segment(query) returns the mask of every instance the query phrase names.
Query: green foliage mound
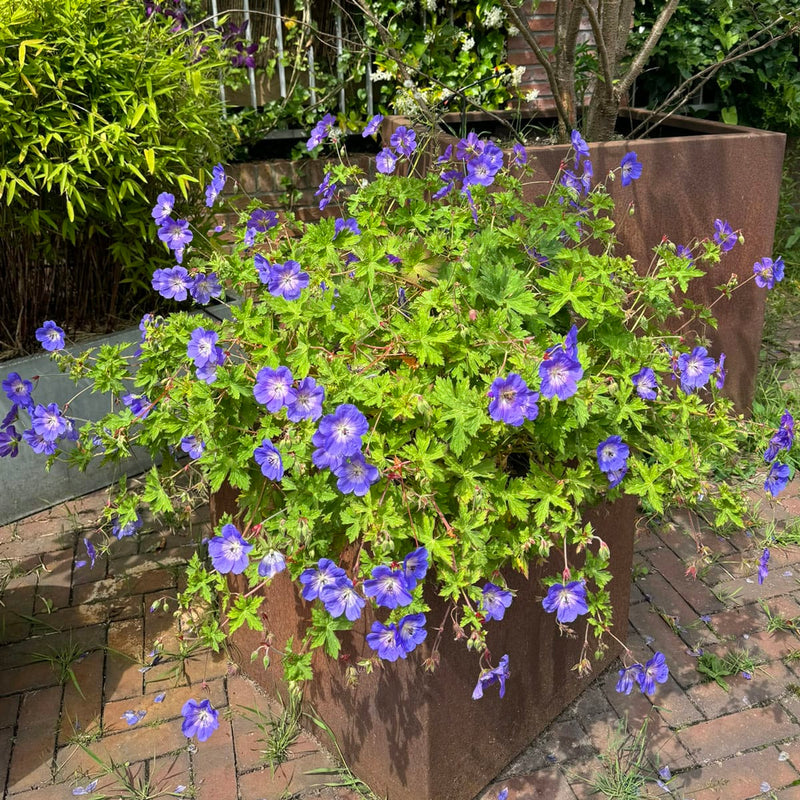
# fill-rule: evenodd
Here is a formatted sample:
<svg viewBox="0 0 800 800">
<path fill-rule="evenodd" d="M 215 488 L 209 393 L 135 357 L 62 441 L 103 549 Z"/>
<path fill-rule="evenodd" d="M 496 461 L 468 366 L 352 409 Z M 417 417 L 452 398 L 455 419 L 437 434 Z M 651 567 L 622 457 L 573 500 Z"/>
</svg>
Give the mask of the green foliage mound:
<svg viewBox="0 0 800 800">
<path fill-rule="evenodd" d="M 136 304 L 149 296 L 149 275 L 159 260 L 170 262 L 167 250 L 158 242 L 149 211 L 157 192 L 166 189 L 179 192 L 188 200 L 200 192 L 206 165 L 220 159 L 220 112 L 217 93 L 218 62 L 214 38 L 194 39 L 190 31 L 173 31 L 168 20 L 146 18 L 142 4 L 131 0 L 0 0 L 0 311 L 0 350 L 12 355 L 34 345 L 34 331 L 48 316 L 63 320 L 70 329 L 110 326 L 116 318 L 132 318 Z"/>
</svg>

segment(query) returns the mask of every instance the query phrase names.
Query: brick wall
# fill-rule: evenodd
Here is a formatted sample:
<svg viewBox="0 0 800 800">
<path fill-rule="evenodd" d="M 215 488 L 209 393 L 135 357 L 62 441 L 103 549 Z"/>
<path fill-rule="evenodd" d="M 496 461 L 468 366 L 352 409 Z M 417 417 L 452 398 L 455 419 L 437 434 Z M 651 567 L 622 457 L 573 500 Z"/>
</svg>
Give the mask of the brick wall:
<svg viewBox="0 0 800 800">
<path fill-rule="evenodd" d="M 335 162 L 326 159 L 302 160 L 277 159 L 273 160 L 235 164 L 226 167 L 227 175 L 234 180 L 227 183 L 226 194 L 244 194 L 243 206 L 248 204 L 250 198 L 257 198 L 264 209 L 293 211 L 299 219 L 310 221 L 329 216 L 339 216 L 340 208 L 332 202 L 323 212 L 319 211 L 319 198 L 313 197 L 326 173 Z M 349 157 L 349 163 L 361 168 L 369 180 L 373 180 L 376 174 L 374 155 L 354 154 Z M 223 215 L 227 224 L 234 224 L 237 220 L 234 214 Z"/>
<path fill-rule="evenodd" d="M 508 39 L 508 62 L 516 66 L 525 66 L 526 70 L 520 85 L 523 95 L 535 89 L 539 92 L 538 98 L 529 104 L 530 108 L 542 112 L 554 111 L 555 107 L 552 93 L 544 71 L 527 43 L 520 34 Z M 554 44 L 555 12 L 556 0 L 541 0 L 534 14 L 530 0 L 526 0 L 519 13 L 527 23 L 536 40 L 545 51 L 550 50 Z M 582 34 L 588 41 L 591 37 L 589 21 L 584 15 L 581 26 Z"/>
</svg>

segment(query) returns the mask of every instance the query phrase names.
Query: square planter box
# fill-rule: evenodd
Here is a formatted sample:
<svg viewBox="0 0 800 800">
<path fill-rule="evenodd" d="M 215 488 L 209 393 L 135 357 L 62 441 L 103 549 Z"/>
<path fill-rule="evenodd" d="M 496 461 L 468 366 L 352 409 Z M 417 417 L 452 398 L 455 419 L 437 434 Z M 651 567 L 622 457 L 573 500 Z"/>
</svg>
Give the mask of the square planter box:
<svg viewBox="0 0 800 800">
<path fill-rule="evenodd" d="M 742 283 L 752 276 L 754 261 L 772 254 L 785 142 L 784 134 L 673 115 L 649 133 L 646 139 L 588 143 L 596 182 L 618 167 L 623 155 L 634 150 L 643 166 L 642 178 L 623 188 L 618 180 L 607 185 L 617 204 L 614 217 L 620 248 L 617 255 L 631 255 L 643 271 L 649 268 L 653 255 L 652 250 L 665 237 L 679 245 L 713 236 L 715 219 L 727 220 L 735 230 L 741 230 L 746 241 L 730 250 L 704 277 L 694 281 L 687 296 L 694 302 L 708 305 L 720 296 L 715 287 L 726 283 L 734 273 Z M 725 352 L 727 375 L 725 390 L 740 412 L 747 412 L 752 404 L 763 325 L 766 292 L 752 281 L 715 305 L 713 311 L 719 323 L 717 330 L 699 324 L 689 330 L 710 339 L 712 356 Z M 526 146 L 533 177 L 524 186 L 525 198 L 531 201 L 542 195 L 553 181 L 568 151 L 568 144 Z M 467 114 L 467 130 L 508 139 L 507 130 L 487 114 Z M 458 139 L 447 131 L 461 129 L 461 114 L 447 114 L 431 148 L 436 155 Z M 621 135 L 652 117 L 648 111 L 625 109 L 619 121 Z M 385 143 L 398 126 L 411 124 L 403 117 L 388 117 L 381 132 Z M 422 169 L 429 169 L 432 159 L 428 158 Z M 539 125 L 547 120 L 530 120 Z"/>
<path fill-rule="evenodd" d="M 572 625 L 577 635 L 573 638 L 561 635 L 554 616 L 545 612 L 540 602 L 546 591 L 540 578 L 561 573 L 558 553 L 545 564 L 531 564 L 529 580 L 510 572 L 507 581 L 517 594 L 503 620 L 488 623 L 488 640 L 494 666 L 502 655 L 508 654 L 511 673 L 502 700 L 496 685 L 488 687 L 482 700 L 470 699 L 480 672 L 477 655 L 467 649 L 465 640 L 456 641 L 448 606 L 432 592 L 428 595 L 427 640 L 404 661 L 382 664 L 371 674 L 361 673 L 355 686 L 348 683 L 348 668 L 375 654 L 364 641 L 375 615 L 369 605 L 352 631 L 342 636 L 342 654 L 337 662 L 316 650 L 314 661 L 315 678 L 306 689 L 306 700 L 330 727 L 350 769 L 379 795 L 396 800 L 470 800 L 545 728 L 621 651 L 613 641 L 601 662 L 592 662 L 593 674 L 581 678 L 572 667 L 579 661 L 586 622 L 580 618 Z M 636 506 L 635 498 L 627 497 L 592 510 L 584 516 L 611 548 L 613 578 L 608 587 L 612 600 L 616 637 L 626 638 Z M 280 573 L 265 591 L 264 620 L 278 650 L 289 636 L 302 637 L 310 618 L 310 608 L 285 573 Z M 266 672 L 260 658 L 251 662 L 250 654 L 262 644 L 261 635 L 241 628 L 233 636 L 234 651 L 243 671 L 274 695 L 283 692 L 281 659 L 276 655 Z M 223 513 L 236 511 L 233 492 L 223 492 L 212 498 L 212 522 Z M 439 665 L 432 673 L 423 668 L 440 627 Z M 231 577 L 233 588 L 243 590 L 242 577 Z"/>
</svg>

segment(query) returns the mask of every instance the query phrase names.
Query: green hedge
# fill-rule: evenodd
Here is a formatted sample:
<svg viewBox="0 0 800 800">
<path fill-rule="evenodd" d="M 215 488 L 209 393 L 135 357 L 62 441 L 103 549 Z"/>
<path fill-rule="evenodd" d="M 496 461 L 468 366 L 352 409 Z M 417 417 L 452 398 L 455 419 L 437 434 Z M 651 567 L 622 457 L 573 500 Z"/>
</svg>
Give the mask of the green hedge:
<svg viewBox="0 0 800 800">
<path fill-rule="evenodd" d="M 159 191 L 168 190 L 199 201 L 208 166 L 220 159 L 221 119 L 217 85 L 221 63 L 215 38 L 172 29 L 169 19 L 145 17 L 143 3 L 133 0 L 0 0 L 0 351 L 9 356 L 35 344 L 32 334 L 45 318 L 64 319 L 70 332 L 108 326 L 142 313 L 138 305 L 151 295 L 148 278 L 158 261 L 172 262 L 159 240 L 149 212 Z"/>
</svg>

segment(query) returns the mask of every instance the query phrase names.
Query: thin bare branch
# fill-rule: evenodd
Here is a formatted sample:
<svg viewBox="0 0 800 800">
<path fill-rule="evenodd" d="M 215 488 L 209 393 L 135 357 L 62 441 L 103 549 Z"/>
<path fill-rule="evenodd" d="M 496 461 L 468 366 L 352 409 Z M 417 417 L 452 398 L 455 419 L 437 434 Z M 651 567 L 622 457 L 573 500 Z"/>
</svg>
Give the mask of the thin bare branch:
<svg viewBox="0 0 800 800">
<path fill-rule="evenodd" d="M 629 138 L 643 135 L 654 127 L 662 123 L 678 112 L 690 96 L 714 77 L 720 69 L 728 64 L 733 63 L 761 51 L 790 36 L 800 33 L 800 23 L 795 23 L 788 29 L 777 35 L 771 35 L 768 40 L 754 47 L 748 46 L 780 23 L 788 20 L 781 16 L 750 37 L 732 50 L 727 57 L 709 66 L 683 81 L 657 108 L 653 110 L 651 119 L 641 123 L 630 133 Z M 680 98 L 680 102 L 666 113 L 661 113 Z"/>
<path fill-rule="evenodd" d="M 627 72 L 615 88 L 615 97 L 620 98 L 625 95 L 641 72 L 664 31 L 666 26 L 679 4 L 680 0 L 668 0 L 652 27 L 645 43 L 634 58 Z"/>
<path fill-rule="evenodd" d="M 607 87 L 612 87 L 614 79 L 613 68 L 610 62 L 608 52 L 598 17 L 591 0 L 580 0 L 587 14 L 594 38 L 598 53 L 603 80 Z"/>
<path fill-rule="evenodd" d="M 530 47 L 536 58 L 545 71 L 554 99 L 561 126 L 565 128 L 569 125 L 569 115 L 558 92 L 558 82 L 550 62 L 525 22 L 520 16 L 517 10 L 509 0 L 501 0 L 502 6 L 511 19 L 523 38 Z"/>
</svg>

